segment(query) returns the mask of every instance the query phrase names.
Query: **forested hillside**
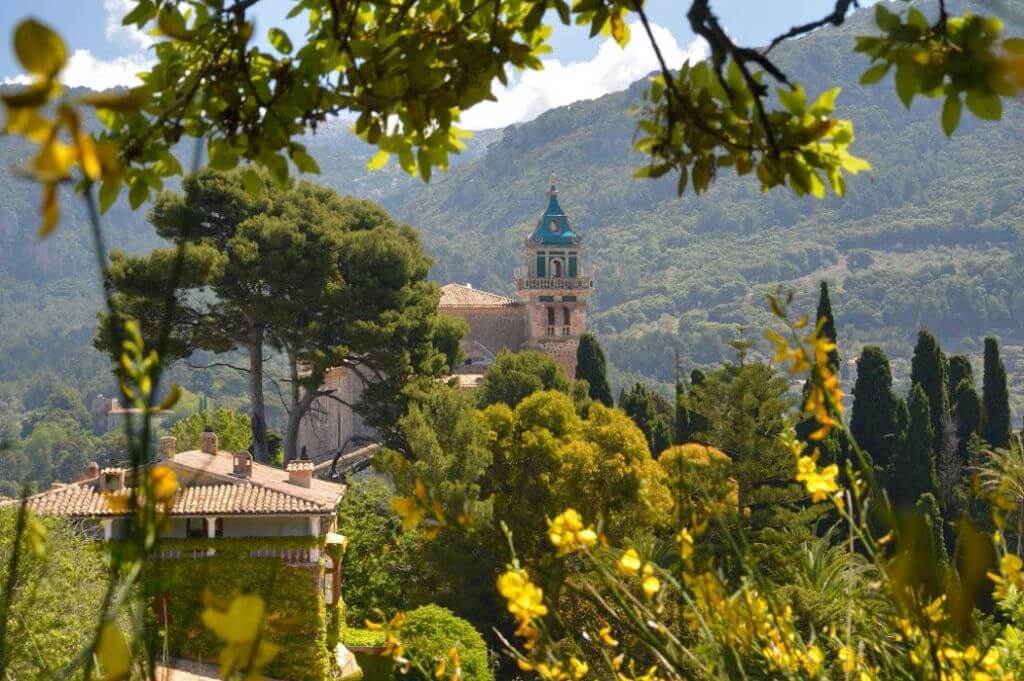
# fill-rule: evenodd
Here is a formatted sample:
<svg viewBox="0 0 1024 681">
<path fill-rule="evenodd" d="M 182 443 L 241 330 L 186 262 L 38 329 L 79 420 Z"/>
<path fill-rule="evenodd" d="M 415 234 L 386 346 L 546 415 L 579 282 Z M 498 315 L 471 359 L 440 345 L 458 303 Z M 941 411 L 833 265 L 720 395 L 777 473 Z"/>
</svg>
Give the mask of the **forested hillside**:
<svg viewBox="0 0 1024 681">
<path fill-rule="evenodd" d="M 631 374 L 670 382 L 675 348 L 687 363 L 708 364 L 733 354 L 727 342 L 743 334 L 757 341 L 767 320 L 762 293 L 777 282 L 798 288 L 810 309 L 819 279 L 829 279 L 845 358 L 854 358 L 858 343 L 880 342 L 893 359 L 898 380 L 910 374 L 906 364 L 918 326 L 932 328 L 948 351 L 980 353 L 982 336 L 993 333 L 1002 339 L 1018 415 L 1024 405 L 1024 114 L 1020 102 L 1007 106 L 1002 123 L 982 123 L 967 115 L 952 141 L 941 136 L 937 106 L 917 100 L 909 113 L 900 105 L 889 80 L 866 89 L 856 83 L 866 63 L 851 52 L 854 35 L 871 32 L 870 13 L 862 11 L 841 28 L 825 30 L 777 48 L 779 62 L 813 94 L 835 83 L 844 85 L 836 111 L 856 124 L 855 153 L 872 161 L 874 173 L 852 179 L 846 199 L 796 199 L 782 189 L 761 196 L 753 182 L 722 176 L 706 195 L 675 197 L 675 181 L 633 180 L 632 173 L 644 159 L 628 151 L 635 124 L 629 112 L 645 85 L 639 82 L 623 92 L 553 110 L 526 124 L 479 134 L 451 172 L 424 186 L 391 166 L 372 174 L 364 169 L 371 150 L 347 134 L 343 121 L 323 127 L 309 142 L 324 172 L 318 180 L 342 192 L 374 199 L 420 230 L 435 259 L 435 277 L 508 293 L 519 246 L 542 207 L 548 174 L 559 175 L 562 205 L 584 236 L 598 279 L 591 320 L 622 380 Z M 17 179 L 11 170 L 22 150 L 0 140 L 0 381 L 23 380 L 46 368 L 70 377 L 83 394 L 108 387 L 102 359 L 89 348 L 99 296 L 93 275 L 94 258 L 82 210 L 71 205 L 58 235 L 42 244 L 35 241 L 37 189 Z M 109 244 L 132 250 L 149 248 L 156 240 L 143 215 L 118 205 L 106 217 Z M 1007 33 L 1024 33 L 1024 1 L 983 0 L 969 4 L 1007 19 Z"/>
</svg>

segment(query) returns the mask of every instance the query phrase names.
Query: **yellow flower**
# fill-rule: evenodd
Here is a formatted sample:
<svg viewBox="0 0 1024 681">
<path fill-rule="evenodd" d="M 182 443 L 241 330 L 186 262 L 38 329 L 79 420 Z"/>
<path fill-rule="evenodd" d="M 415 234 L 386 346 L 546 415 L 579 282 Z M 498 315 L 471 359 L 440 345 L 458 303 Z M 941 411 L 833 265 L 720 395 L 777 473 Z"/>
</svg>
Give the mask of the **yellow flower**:
<svg viewBox="0 0 1024 681">
<path fill-rule="evenodd" d="M 598 540 L 594 529 L 585 527 L 581 517 L 574 509 L 569 508 L 549 523 L 549 531 L 548 535 L 551 542 L 558 550 L 558 556 L 563 556 L 576 551 L 594 546 Z"/>
<path fill-rule="evenodd" d="M 649 563 L 644 565 L 642 573 L 644 577 L 642 581 L 642 588 L 645 594 L 651 599 L 660 589 L 660 582 L 654 574 L 654 567 Z"/>
<path fill-rule="evenodd" d="M 584 677 L 590 669 L 587 664 L 573 656 L 569 661 L 572 677 L 574 679 L 580 679 Z"/>
<path fill-rule="evenodd" d="M 440 659 L 435 670 L 435 677 L 439 679 L 446 678 L 450 681 L 459 681 L 462 677 L 461 663 L 457 648 L 453 645 L 448 652 L 446 657 Z M 447 671 L 450 663 L 451 671 Z"/>
<path fill-rule="evenodd" d="M 247 594 L 235 597 L 226 612 L 208 606 L 201 615 L 204 625 L 226 644 L 218 657 L 222 679 L 243 671 L 247 679 L 256 679 L 261 678 L 262 669 L 279 653 L 279 646 L 263 639 L 266 620 L 266 611 L 263 599 L 257 595 Z"/>
<path fill-rule="evenodd" d="M 850 674 L 856 670 L 857 657 L 853 648 L 849 646 L 844 646 L 839 649 L 838 654 L 842 669 L 846 674 Z"/>
<path fill-rule="evenodd" d="M 798 472 L 795 480 L 804 483 L 806 490 L 810 493 L 812 502 L 819 502 L 825 500 L 829 494 L 836 492 L 839 488 L 836 479 L 838 472 L 838 466 L 832 463 L 819 471 L 814 460 L 807 456 L 802 456 L 798 461 Z"/>
<path fill-rule="evenodd" d="M 636 575 L 642 566 L 642 562 L 638 553 L 632 547 L 624 552 L 617 564 L 618 569 L 623 575 L 631 577 Z"/>
<path fill-rule="evenodd" d="M 682 561 L 687 562 L 692 558 L 694 547 L 694 538 L 687 528 L 681 528 L 676 538 L 680 545 L 680 556 Z"/>
<path fill-rule="evenodd" d="M 172 469 L 162 465 L 154 467 L 150 474 L 150 480 L 155 502 L 165 505 L 169 505 L 172 501 L 179 488 L 178 478 Z"/>
<path fill-rule="evenodd" d="M 611 630 L 610 626 L 604 626 L 599 631 L 599 636 L 602 642 L 609 647 L 613 647 L 617 646 L 619 642 L 611 635 Z"/>
<path fill-rule="evenodd" d="M 542 617 L 549 612 L 543 601 L 543 590 L 531 582 L 525 570 L 517 568 L 510 568 L 498 578 L 497 584 L 499 592 L 507 601 L 507 609 L 516 619 L 519 624 L 515 634 L 534 641 L 540 633 L 531 625 L 535 618 Z"/>
<path fill-rule="evenodd" d="M 414 497 L 397 497 L 391 500 L 392 510 L 402 518 L 403 531 L 408 531 L 418 526 L 423 516 L 423 510 L 417 501 Z"/>
</svg>

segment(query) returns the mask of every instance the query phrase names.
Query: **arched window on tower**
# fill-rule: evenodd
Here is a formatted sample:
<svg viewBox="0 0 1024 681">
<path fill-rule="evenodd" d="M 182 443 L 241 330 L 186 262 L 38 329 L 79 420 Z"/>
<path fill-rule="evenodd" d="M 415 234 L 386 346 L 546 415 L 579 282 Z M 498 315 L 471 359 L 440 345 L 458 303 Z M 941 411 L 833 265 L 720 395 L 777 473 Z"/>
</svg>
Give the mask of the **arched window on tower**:
<svg viewBox="0 0 1024 681">
<path fill-rule="evenodd" d="M 562 335 L 567 336 L 571 335 L 571 312 L 569 308 L 566 307 L 562 309 L 563 315 L 563 322 Z"/>
<path fill-rule="evenodd" d="M 563 277 L 563 264 L 561 259 L 553 259 L 551 262 L 552 277 L 557 278 Z"/>
<path fill-rule="evenodd" d="M 556 315 L 555 308 L 550 306 L 546 308 L 547 316 L 547 322 L 546 335 L 551 336 L 555 336 Z"/>
</svg>

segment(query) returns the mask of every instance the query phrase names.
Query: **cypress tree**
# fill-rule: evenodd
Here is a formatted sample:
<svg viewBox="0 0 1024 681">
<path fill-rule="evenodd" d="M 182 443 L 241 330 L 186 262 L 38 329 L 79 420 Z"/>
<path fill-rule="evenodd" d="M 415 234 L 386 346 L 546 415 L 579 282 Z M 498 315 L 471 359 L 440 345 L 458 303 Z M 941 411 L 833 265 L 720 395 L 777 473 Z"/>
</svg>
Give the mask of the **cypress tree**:
<svg viewBox="0 0 1024 681">
<path fill-rule="evenodd" d="M 964 378 L 955 388 L 951 397 L 952 407 L 957 426 L 958 453 L 962 462 L 966 464 L 969 458 L 968 446 L 972 436 L 981 434 L 982 406 L 981 400 L 970 378 Z"/>
<path fill-rule="evenodd" d="M 883 350 L 877 346 L 866 346 L 857 361 L 857 378 L 853 391 L 854 400 L 850 426 L 852 434 L 861 448 L 870 454 L 874 463 L 883 467 L 889 466 L 900 435 L 898 419 L 897 397 L 892 389 L 892 378 L 890 364 Z"/>
<path fill-rule="evenodd" d="M 589 386 L 588 393 L 591 398 L 609 407 L 614 406 L 612 394 L 607 378 L 605 353 L 594 335 L 585 332 L 580 338 L 577 353 L 577 362 L 575 378 L 586 380 Z"/>
<path fill-rule="evenodd" d="M 675 441 L 680 444 L 694 441 L 698 433 L 706 432 L 708 426 L 707 419 L 695 409 L 693 404 L 688 402 L 688 397 L 684 396 L 683 387 L 680 380 L 676 387 L 677 404 Z M 690 375 L 689 397 L 693 395 L 693 389 L 705 384 L 706 376 L 700 369 L 693 369 Z"/>
<path fill-rule="evenodd" d="M 823 280 L 820 284 L 820 291 L 817 309 L 816 322 L 822 325 L 822 335 L 830 339 L 833 343 L 837 343 L 837 332 L 831 304 L 827 282 Z M 829 353 L 829 365 L 834 373 L 839 372 L 840 358 L 837 348 Z"/>
<path fill-rule="evenodd" d="M 968 379 L 973 386 L 974 381 L 973 370 L 969 358 L 964 355 L 955 355 L 949 357 L 946 368 L 947 390 L 951 407 L 953 402 L 953 395 L 963 380 Z"/>
<path fill-rule="evenodd" d="M 935 465 L 933 444 L 934 436 L 931 423 L 930 407 L 927 396 L 920 385 L 913 385 L 907 408 L 909 412 L 909 423 L 907 432 L 895 456 L 889 477 L 890 484 L 890 495 L 896 508 L 912 507 L 923 494 L 929 493 L 938 496 L 938 483 Z"/>
<path fill-rule="evenodd" d="M 1010 437 L 1010 415 L 1006 371 L 999 354 L 998 341 L 993 337 L 986 337 L 984 343 L 983 402 L 983 438 L 993 447 L 1008 448 Z"/>
<path fill-rule="evenodd" d="M 938 342 L 928 330 L 921 330 L 913 353 L 911 380 L 912 386 L 920 386 L 928 400 L 933 438 L 932 447 L 934 451 L 938 451 L 944 438 L 944 418 L 949 409 L 946 391 L 945 360 Z"/>
<path fill-rule="evenodd" d="M 656 457 L 671 444 L 672 428 L 671 424 L 672 408 L 665 399 L 640 383 L 636 383 L 630 391 L 622 393 L 620 397 L 619 406 L 634 422 L 643 433 L 647 441 L 652 455 Z"/>
<path fill-rule="evenodd" d="M 934 494 L 928 492 L 921 495 L 915 504 L 922 517 L 930 533 L 931 547 L 933 558 L 941 564 L 948 563 L 949 558 L 944 537 L 944 522 L 938 503 Z"/>
</svg>

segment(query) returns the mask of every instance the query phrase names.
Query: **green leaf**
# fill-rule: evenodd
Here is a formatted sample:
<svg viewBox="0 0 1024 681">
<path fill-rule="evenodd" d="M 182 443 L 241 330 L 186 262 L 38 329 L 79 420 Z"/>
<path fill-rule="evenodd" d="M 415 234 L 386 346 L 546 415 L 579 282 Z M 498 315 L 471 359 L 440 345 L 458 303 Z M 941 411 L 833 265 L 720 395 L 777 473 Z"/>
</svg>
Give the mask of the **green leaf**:
<svg viewBox="0 0 1024 681">
<path fill-rule="evenodd" d="M 908 11 L 907 16 L 907 23 L 911 25 L 915 26 L 923 31 L 927 31 L 929 28 L 928 22 L 924 14 L 920 10 L 915 7 L 911 7 Z"/>
<path fill-rule="evenodd" d="M 305 173 L 309 173 L 318 174 L 321 170 L 316 162 L 304 149 L 298 148 L 293 148 L 290 152 L 290 158 L 298 170 Z"/>
<path fill-rule="evenodd" d="M 685 167 L 680 170 L 679 179 L 677 183 L 677 195 L 682 196 L 685 192 L 687 187 L 688 179 L 688 173 Z"/>
<path fill-rule="evenodd" d="M 875 4 L 875 17 L 876 23 L 883 31 L 890 31 L 895 28 L 899 27 L 901 23 L 898 16 L 890 12 L 882 4 Z"/>
<path fill-rule="evenodd" d="M 861 85 L 871 85 L 881 80 L 888 72 L 892 62 L 882 62 L 872 66 L 861 75 L 859 81 Z"/>
<path fill-rule="evenodd" d="M 812 113 L 831 113 L 835 108 L 835 101 L 841 91 L 841 87 L 835 87 L 821 93 L 811 107 Z"/>
<path fill-rule="evenodd" d="M 101 213 L 105 213 L 116 200 L 119 194 L 121 184 L 119 180 L 107 180 L 102 183 L 99 190 L 99 200 Z"/>
<path fill-rule="evenodd" d="M 154 17 L 157 12 L 156 6 L 149 0 L 139 0 L 135 8 L 122 18 L 122 25 L 126 26 L 133 25 L 141 26 Z"/>
<path fill-rule="evenodd" d="M 144 178 L 136 176 L 131 182 L 129 193 L 129 202 L 133 210 L 138 208 L 149 197 L 149 187 Z"/>
<path fill-rule="evenodd" d="M 384 150 L 380 150 L 367 162 L 367 168 L 372 171 L 380 169 L 386 165 L 390 157 L 390 153 Z"/>
<path fill-rule="evenodd" d="M 795 115 L 802 115 L 806 110 L 806 95 L 802 87 L 798 84 L 789 89 L 785 88 L 776 88 L 780 102 L 787 110 Z"/>
<path fill-rule="evenodd" d="M 283 54 L 291 54 L 293 47 L 292 42 L 285 31 L 276 27 L 268 29 L 268 39 L 273 47 Z"/>
<path fill-rule="evenodd" d="M 899 64 L 897 68 L 895 79 L 896 92 L 906 108 L 910 108 L 911 103 L 914 96 L 917 92 L 919 83 L 919 74 L 918 69 L 912 66 L 904 64 Z"/>
<path fill-rule="evenodd" d="M 262 183 L 258 173 L 254 168 L 245 168 L 242 172 L 242 178 L 243 186 L 247 194 L 253 198 L 259 198 L 262 192 Z"/>
<path fill-rule="evenodd" d="M 175 5 L 172 3 L 163 6 L 158 14 L 157 24 L 161 33 L 178 40 L 187 41 L 190 37 L 184 18 Z"/>
<path fill-rule="evenodd" d="M 230 170 L 236 167 L 239 161 L 239 155 L 232 145 L 227 140 L 221 139 L 215 139 L 210 142 L 208 146 L 209 161 L 208 165 L 211 169 L 218 170 Z"/>
<path fill-rule="evenodd" d="M 990 93 L 984 93 L 976 90 L 972 90 L 967 93 L 965 100 L 968 109 L 976 116 L 982 119 L 995 121 L 1000 119 L 1002 115 L 1002 105 L 1001 100 L 998 95 Z"/>
<path fill-rule="evenodd" d="M 944 103 L 941 116 L 941 122 L 943 130 L 947 137 L 951 137 L 958 125 L 960 120 L 962 109 L 962 105 L 958 95 L 954 93 L 947 96 Z"/>
<path fill-rule="evenodd" d="M 67 63 L 67 50 L 64 42 L 57 33 L 44 24 L 34 19 L 25 19 L 15 28 L 13 40 L 15 54 L 24 68 L 34 74 L 49 79 L 56 75 Z"/>
<path fill-rule="evenodd" d="M 173 383 L 167 395 L 159 405 L 157 410 L 168 410 L 174 407 L 179 400 L 182 394 L 180 386 L 176 383 Z"/>
</svg>

